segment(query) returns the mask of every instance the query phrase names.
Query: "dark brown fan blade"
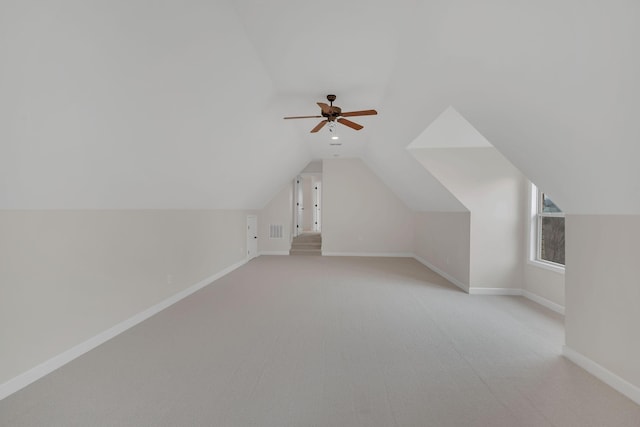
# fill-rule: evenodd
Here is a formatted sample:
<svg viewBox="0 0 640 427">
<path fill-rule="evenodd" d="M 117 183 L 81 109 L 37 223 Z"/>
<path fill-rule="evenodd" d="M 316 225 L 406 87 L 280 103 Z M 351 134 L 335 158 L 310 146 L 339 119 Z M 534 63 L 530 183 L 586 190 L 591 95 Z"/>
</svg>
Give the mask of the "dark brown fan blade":
<svg viewBox="0 0 640 427">
<path fill-rule="evenodd" d="M 348 112 L 346 112 L 339 114 L 343 117 L 361 116 L 372 115 L 376 115 L 378 114 L 376 110 L 370 109 L 372 110 L 367 110 Z"/>
<path fill-rule="evenodd" d="M 328 123 L 328 120 L 323 120 L 325 121 L 322 121 L 309 132 L 311 133 L 315 133 L 317 132 Z"/>
<path fill-rule="evenodd" d="M 325 103 L 318 102 L 317 105 L 321 107 L 322 112 L 326 114 L 330 114 L 331 113 L 331 109 L 329 105 Z"/>
<path fill-rule="evenodd" d="M 337 121 L 342 124 L 351 128 L 355 130 L 359 130 L 363 128 L 363 126 L 346 119 L 342 118 L 338 118 Z"/>
<path fill-rule="evenodd" d="M 315 116 L 298 116 L 284 117 L 284 119 L 294 119 L 311 118 L 321 118 L 324 116 L 313 115 Z"/>
</svg>

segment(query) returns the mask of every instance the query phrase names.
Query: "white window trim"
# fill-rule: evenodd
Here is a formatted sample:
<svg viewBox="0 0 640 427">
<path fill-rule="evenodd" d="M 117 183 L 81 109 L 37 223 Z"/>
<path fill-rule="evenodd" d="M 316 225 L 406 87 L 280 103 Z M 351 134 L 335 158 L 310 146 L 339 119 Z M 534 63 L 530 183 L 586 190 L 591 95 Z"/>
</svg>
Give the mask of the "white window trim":
<svg viewBox="0 0 640 427">
<path fill-rule="evenodd" d="M 527 262 L 530 265 L 564 275 L 565 273 L 565 267 L 559 264 L 548 262 L 541 261 L 536 259 L 528 259 Z"/>
<path fill-rule="evenodd" d="M 529 203 L 530 212 L 529 221 L 529 247 L 527 263 L 530 265 L 558 273 L 563 274 L 565 273 L 565 266 L 563 265 L 540 259 L 540 248 L 538 244 L 538 231 L 541 225 L 541 218 L 538 214 L 541 192 L 532 182 L 529 187 L 530 192 Z M 564 213 L 548 213 L 544 215 L 546 216 L 564 217 Z"/>
</svg>

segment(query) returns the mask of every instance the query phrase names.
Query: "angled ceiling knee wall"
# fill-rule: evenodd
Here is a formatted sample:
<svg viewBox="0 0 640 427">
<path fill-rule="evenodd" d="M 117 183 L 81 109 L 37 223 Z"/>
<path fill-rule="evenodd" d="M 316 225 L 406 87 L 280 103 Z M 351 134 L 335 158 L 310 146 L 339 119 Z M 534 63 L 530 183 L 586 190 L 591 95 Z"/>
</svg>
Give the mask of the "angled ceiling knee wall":
<svg viewBox="0 0 640 427">
<path fill-rule="evenodd" d="M 523 234 L 526 215 L 523 211 L 526 178 L 453 108 L 449 107 L 407 147 L 410 153 L 454 195 L 470 212 L 470 288 L 520 288 L 524 256 Z"/>
</svg>

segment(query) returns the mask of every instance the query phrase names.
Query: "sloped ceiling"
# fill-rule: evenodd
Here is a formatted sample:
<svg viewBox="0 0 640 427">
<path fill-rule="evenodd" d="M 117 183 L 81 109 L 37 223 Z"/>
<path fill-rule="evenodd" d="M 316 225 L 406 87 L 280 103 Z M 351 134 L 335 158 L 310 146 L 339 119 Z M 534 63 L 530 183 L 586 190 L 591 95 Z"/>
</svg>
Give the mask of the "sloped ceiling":
<svg viewBox="0 0 640 427">
<path fill-rule="evenodd" d="M 165 2 L 143 1 L 90 2 L 72 1 L 32 2 L 1 2 L 0 71 L 0 116 L 4 125 L 0 127 L 0 206 L 14 208 L 249 208 L 262 205 L 312 158 L 309 148 L 297 143 L 295 132 L 281 124 L 274 86 L 234 10 L 225 2 L 185 1 Z"/>
<path fill-rule="evenodd" d="M 404 149 L 449 106 L 453 106 L 488 140 L 567 211 L 577 213 L 640 213 L 640 168 L 634 166 L 640 156 L 639 96 L 640 4 L 632 0 L 607 2 L 553 1 L 526 2 L 453 0 L 380 2 L 352 1 L 301 2 L 292 0 L 200 1 L 189 0 L 160 2 L 145 0 L 90 2 L 59 0 L 36 2 L 4 0 L 0 6 L 0 208 L 260 208 L 313 158 L 360 156 L 412 209 L 454 211 L 465 208 Z M 317 114 L 317 105 L 329 92 L 338 94 L 337 104 L 345 110 L 377 108 L 380 115 L 358 119 L 366 128 L 359 132 L 341 128 L 342 147 L 331 147 L 325 133 L 308 134 L 315 120 L 283 121 L 282 116 Z"/>
<path fill-rule="evenodd" d="M 422 120 L 435 117 L 449 105 L 453 106 L 493 145 L 532 181 L 549 194 L 569 213 L 640 213 L 640 169 L 635 164 L 640 155 L 640 105 L 636 101 L 640 95 L 640 83 L 637 78 L 640 67 L 640 3 L 629 1 L 597 2 L 563 1 L 520 2 L 498 1 L 479 2 L 454 0 L 425 2 L 414 15 L 407 39 L 421 42 L 403 44 L 399 51 L 396 72 L 391 79 L 386 106 L 395 110 L 402 104 L 415 106 L 407 120 L 413 131 L 409 139 L 419 135 Z"/>
</svg>

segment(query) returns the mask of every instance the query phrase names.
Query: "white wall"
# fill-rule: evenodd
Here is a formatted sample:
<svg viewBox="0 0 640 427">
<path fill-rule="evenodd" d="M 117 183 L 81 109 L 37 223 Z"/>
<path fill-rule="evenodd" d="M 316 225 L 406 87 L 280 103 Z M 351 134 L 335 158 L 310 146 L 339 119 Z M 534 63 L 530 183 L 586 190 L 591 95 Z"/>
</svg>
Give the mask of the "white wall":
<svg viewBox="0 0 640 427">
<path fill-rule="evenodd" d="M 526 217 L 526 211 L 523 205 L 524 178 L 520 172 L 493 147 L 475 148 L 415 148 L 410 150 L 415 157 L 455 195 L 471 212 L 470 265 L 470 286 L 476 288 L 518 288 L 522 287 L 523 267 L 525 255 L 523 242 Z"/>
<path fill-rule="evenodd" d="M 414 243 L 414 254 L 431 265 L 452 278 L 458 283 L 467 287 L 469 283 L 470 250 L 470 214 L 466 212 L 415 212 Z"/>
<path fill-rule="evenodd" d="M 565 321 L 567 346 L 636 386 L 636 396 L 640 399 L 640 260 L 640 215 L 566 215 L 566 297 L 567 301 Z"/>
<path fill-rule="evenodd" d="M 523 289 L 528 292 L 565 308 L 565 274 L 560 272 L 554 271 L 533 265 L 527 262 L 524 266 Z"/>
<path fill-rule="evenodd" d="M 453 212 L 415 212 L 415 221 L 414 253 L 420 258 L 430 264 L 441 272 L 453 278 L 462 287 L 469 287 L 470 251 L 471 244 L 470 239 L 471 213 Z M 515 287 L 523 289 L 532 298 L 539 297 L 552 303 L 555 308 L 563 309 L 565 305 L 565 292 L 564 273 L 547 269 L 529 262 L 524 262 L 522 277 L 515 277 L 516 283 Z M 529 241 L 525 237 L 529 232 L 529 221 L 523 220 L 522 224 L 524 228 L 520 236 L 516 232 L 512 238 L 519 240 L 524 247 L 522 257 L 528 257 Z M 523 197 L 521 202 L 523 211 L 529 208 L 527 197 Z M 523 184 L 527 187 L 528 183 Z"/>
<path fill-rule="evenodd" d="M 323 253 L 341 253 L 404 254 L 411 253 L 413 249 L 413 213 L 360 159 L 329 159 L 323 161 L 322 216 Z"/>
<path fill-rule="evenodd" d="M 246 248 L 246 219 L 244 211 L 178 210 L 139 210 L 57 211 L 0 211 L 0 384 L 14 377 L 179 292 L 245 259 Z"/>
<path fill-rule="evenodd" d="M 258 216 L 258 249 L 259 253 L 288 253 L 291 246 L 292 231 L 293 223 L 293 183 L 291 180 L 262 210 L 255 212 Z M 272 239 L 269 237 L 270 233 L 270 224 L 279 225 L 283 225 L 283 235 L 282 239 Z"/>
</svg>

